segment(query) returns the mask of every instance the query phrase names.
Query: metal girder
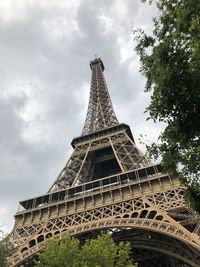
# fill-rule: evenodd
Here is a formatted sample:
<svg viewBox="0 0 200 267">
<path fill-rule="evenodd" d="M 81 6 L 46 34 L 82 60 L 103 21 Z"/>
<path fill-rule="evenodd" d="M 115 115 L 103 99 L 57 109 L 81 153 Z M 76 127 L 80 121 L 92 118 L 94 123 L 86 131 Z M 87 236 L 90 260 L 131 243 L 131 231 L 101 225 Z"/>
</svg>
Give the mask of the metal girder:
<svg viewBox="0 0 200 267">
<path fill-rule="evenodd" d="M 59 216 L 58 211 L 55 210 L 54 218 L 49 217 L 43 225 L 36 229 L 34 234 L 32 233 L 17 249 L 14 257 L 11 262 L 15 263 L 8 266 L 16 266 L 31 257 L 43 247 L 45 240 L 52 236 L 57 236 L 61 238 L 64 232 L 68 231 L 75 235 L 76 234 L 93 231 L 100 229 L 115 228 L 119 228 L 121 229 L 126 228 L 141 229 L 147 232 L 153 232 L 170 237 L 175 242 L 179 241 L 191 248 L 195 250 L 198 255 L 197 259 L 200 259 L 200 241 L 198 236 L 191 233 L 185 228 L 169 216 L 166 212 L 159 209 L 151 202 L 147 199 L 148 197 L 134 198 L 132 200 L 122 201 L 114 204 L 106 205 L 106 200 L 103 198 L 104 205 L 101 204 L 98 209 L 94 199 L 93 205 L 90 203 L 94 208 L 88 209 L 85 205 L 85 211 L 79 212 L 75 204 L 75 213 L 72 209 L 71 213 L 66 211 L 67 215 L 63 216 Z M 163 198 L 167 200 L 166 196 L 170 196 L 172 199 L 171 189 L 163 194 Z M 189 260 L 187 254 L 182 258 L 187 264 Z M 154 250 L 162 252 L 162 246 L 157 249 L 154 245 Z M 21 224 L 24 225 L 28 224 L 28 220 Z M 173 198 L 176 199 L 176 192 L 174 192 Z M 198 265 L 194 262 L 192 266 L 197 267 Z M 163 250 L 167 247 L 163 246 Z M 179 205 L 181 208 L 181 201 Z M 168 200 L 169 203 L 172 200 Z"/>
</svg>

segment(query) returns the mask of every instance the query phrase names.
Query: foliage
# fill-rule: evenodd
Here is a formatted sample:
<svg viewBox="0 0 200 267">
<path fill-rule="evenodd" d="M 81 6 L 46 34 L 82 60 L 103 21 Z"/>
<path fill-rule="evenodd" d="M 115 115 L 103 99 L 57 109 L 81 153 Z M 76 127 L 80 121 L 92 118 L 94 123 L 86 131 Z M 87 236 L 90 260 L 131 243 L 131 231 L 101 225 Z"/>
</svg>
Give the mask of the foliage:
<svg viewBox="0 0 200 267">
<path fill-rule="evenodd" d="M 97 239 L 90 240 L 86 241 L 86 242 L 82 249 L 81 254 L 81 258 L 82 266 L 93 267 L 93 266 L 112 267 L 115 259 L 116 253 L 116 246 L 112 239 L 110 235 L 101 235 L 103 236 L 98 236 Z"/>
<path fill-rule="evenodd" d="M 13 249 L 13 247 L 9 240 L 9 237 L 4 235 L 2 230 L 0 230 L 0 233 L 2 237 L 0 239 L 0 266 L 2 267 L 6 267 L 7 265 L 7 259 L 10 253 Z"/>
<path fill-rule="evenodd" d="M 95 239 L 89 240 L 88 239 L 82 247 L 80 245 L 79 240 L 67 235 L 61 240 L 55 239 L 51 239 L 47 241 L 43 252 L 38 255 L 39 259 L 35 266 L 36 267 L 46 267 L 44 266 L 53 267 L 66 267 L 113 267 L 135 267 L 132 262 L 131 257 L 130 259 L 131 249 L 130 244 L 121 242 L 118 245 L 114 243 L 110 234 L 103 234 Z"/>
<path fill-rule="evenodd" d="M 57 239 L 51 239 L 47 241 L 44 249 L 42 253 L 39 254 L 39 260 L 37 264 L 35 265 L 38 267 L 47 267 L 45 266 L 52 267 L 61 267 L 59 266 L 66 267 L 78 267 L 79 265 L 79 241 L 76 239 L 72 238 L 68 235 L 66 235 L 66 237 L 61 241 Z"/>
<path fill-rule="evenodd" d="M 177 170 L 181 171 L 181 176 L 188 188 L 187 198 L 196 209 L 200 210 L 199 194 L 200 174 L 200 41 L 200 1 L 192 0 L 155 0 L 159 13 L 158 17 L 153 19 L 154 23 L 154 29 L 152 34 L 148 35 L 140 29 L 134 32 L 137 44 L 135 50 L 140 55 L 141 68 L 141 72 L 146 76 L 147 80 L 145 89 L 147 92 L 152 91 L 151 102 L 145 112 L 149 112 L 149 117 L 155 121 L 165 122 L 167 126 L 161 135 L 158 144 L 154 143 L 148 147 L 149 155 L 157 159 L 160 154 L 162 157 L 162 163 L 171 175 L 177 175 Z"/>
</svg>

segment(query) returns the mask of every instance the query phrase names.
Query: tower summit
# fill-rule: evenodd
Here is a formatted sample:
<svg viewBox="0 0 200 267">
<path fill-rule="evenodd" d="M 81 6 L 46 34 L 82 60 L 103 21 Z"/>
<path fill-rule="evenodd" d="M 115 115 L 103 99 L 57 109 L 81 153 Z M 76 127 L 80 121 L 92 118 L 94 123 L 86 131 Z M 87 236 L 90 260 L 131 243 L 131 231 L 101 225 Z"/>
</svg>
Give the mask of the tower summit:
<svg viewBox="0 0 200 267">
<path fill-rule="evenodd" d="M 90 62 L 92 76 L 88 109 L 82 134 L 72 140 L 73 152 L 66 164 L 46 194 L 25 200 L 20 202 L 21 210 L 15 214 L 15 224 L 9 238 L 15 247 L 14 253 L 10 256 L 8 267 L 32 266 L 36 254 L 42 250 L 47 239 L 51 237 L 62 238 L 66 231 L 84 240 L 95 236 L 103 230 L 112 232 L 112 236 L 115 241 L 129 241 L 133 248 L 133 257 L 140 267 L 200 267 L 200 216 L 185 204 L 184 197 L 184 190 L 178 178 L 171 178 L 162 168 L 159 164 L 154 164 L 137 148 L 129 126 L 118 122 L 112 104 L 103 74 L 104 66 L 100 57 Z"/>
<path fill-rule="evenodd" d="M 92 76 L 89 102 L 87 114 L 84 126 L 82 133 L 82 135 L 88 134 L 105 128 L 119 124 L 115 114 L 111 100 L 105 80 L 103 75 L 104 67 L 102 60 L 99 58 L 90 62 L 90 66 L 92 71 Z"/>
</svg>

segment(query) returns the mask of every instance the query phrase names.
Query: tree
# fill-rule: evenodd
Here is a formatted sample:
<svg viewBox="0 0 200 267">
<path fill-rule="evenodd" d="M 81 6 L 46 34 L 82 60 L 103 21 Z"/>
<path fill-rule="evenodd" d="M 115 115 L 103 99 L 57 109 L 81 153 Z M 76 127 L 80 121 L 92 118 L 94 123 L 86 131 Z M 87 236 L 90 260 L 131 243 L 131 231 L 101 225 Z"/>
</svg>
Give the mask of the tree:
<svg viewBox="0 0 200 267">
<path fill-rule="evenodd" d="M 152 91 L 151 101 L 149 106 L 146 110 L 149 114 L 149 118 L 166 123 L 166 127 L 160 136 L 159 143 L 154 143 L 150 146 L 147 146 L 148 154 L 156 159 L 161 155 L 163 165 L 172 176 L 178 174 L 187 187 L 186 196 L 191 206 L 200 211 L 200 40 L 200 2 L 195 0 L 155 0 L 159 13 L 158 17 L 153 19 L 154 23 L 153 33 L 148 35 L 140 29 L 134 32 L 137 44 L 135 50 L 140 55 L 141 69 L 142 73 L 147 79 L 145 88 L 146 92 Z"/>
<path fill-rule="evenodd" d="M 79 253 L 80 253 L 79 248 L 79 242 L 76 238 L 72 238 L 68 235 L 66 235 L 61 241 L 58 239 L 50 239 L 50 240 L 46 242 L 44 249 L 39 255 L 39 260 L 36 264 L 36 267 L 47 267 L 45 266 L 52 267 L 78 267 L 79 265 L 80 256 Z"/>
<path fill-rule="evenodd" d="M 112 267 L 115 260 L 116 254 L 116 246 L 112 239 L 110 235 L 106 235 L 98 236 L 97 239 L 90 240 L 86 241 L 86 242 L 82 249 L 81 254 L 81 258 L 82 266 L 92 267 L 96 266 L 107 267 Z"/>
<path fill-rule="evenodd" d="M 4 235 L 3 231 L 1 229 L 0 232 L 0 236 L 1 234 L 0 241 L 0 266 L 2 267 L 6 267 L 7 265 L 7 259 L 9 255 L 13 249 L 13 247 L 9 240 L 9 237 Z"/>
<path fill-rule="evenodd" d="M 99 236 L 95 239 L 87 240 L 81 248 L 79 240 L 67 234 L 62 240 L 54 239 L 47 240 L 44 250 L 38 255 L 39 259 L 35 266 L 36 267 L 61 267 L 59 266 L 66 267 L 64 266 L 71 267 L 135 267 L 132 262 L 131 257 L 130 259 L 131 249 L 130 244 L 121 242 L 118 245 L 114 243 L 110 234 L 104 234 Z"/>
</svg>

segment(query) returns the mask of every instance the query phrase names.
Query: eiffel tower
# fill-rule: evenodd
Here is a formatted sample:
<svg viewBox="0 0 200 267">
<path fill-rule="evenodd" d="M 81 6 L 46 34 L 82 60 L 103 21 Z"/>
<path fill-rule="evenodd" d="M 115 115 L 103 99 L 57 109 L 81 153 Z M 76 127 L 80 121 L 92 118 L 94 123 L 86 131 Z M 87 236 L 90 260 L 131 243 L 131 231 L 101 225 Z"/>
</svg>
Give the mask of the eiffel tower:
<svg viewBox="0 0 200 267">
<path fill-rule="evenodd" d="M 119 123 L 115 114 L 103 73 L 104 65 L 99 57 L 89 63 L 92 72 L 90 96 L 87 114 L 82 133 L 79 137 L 73 139 L 71 144 L 74 150 L 70 158 L 46 194 L 20 202 L 21 210 L 15 214 L 15 224 L 10 236 L 15 248 L 9 259 L 8 267 L 33 266 L 33 258 L 44 246 L 45 241 L 51 237 L 62 238 L 67 231 L 83 240 L 94 237 L 102 231 L 112 232 L 113 239 L 117 242 L 122 241 L 129 241 L 133 248 L 133 259 L 137 262 L 139 267 L 182 267 L 191 266 L 200 267 L 200 216 L 186 204 L 183 197 L 184 189 L 177 178 L 171 178 L 159 164 L 153 164 L 137 147 L 128 124 Z"/>
</svg>

